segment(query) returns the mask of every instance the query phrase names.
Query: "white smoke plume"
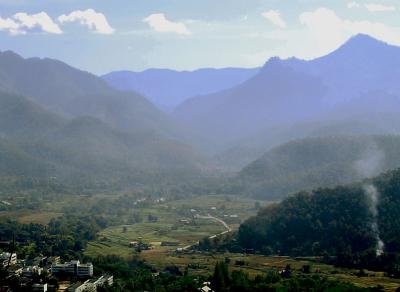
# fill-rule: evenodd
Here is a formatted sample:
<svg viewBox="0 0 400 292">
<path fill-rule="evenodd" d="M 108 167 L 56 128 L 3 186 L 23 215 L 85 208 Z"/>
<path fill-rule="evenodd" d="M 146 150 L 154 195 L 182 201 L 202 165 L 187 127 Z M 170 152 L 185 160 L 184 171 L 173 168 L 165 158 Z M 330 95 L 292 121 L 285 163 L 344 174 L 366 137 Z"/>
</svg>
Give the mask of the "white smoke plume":
<svg viewBox="0 0 400 292">
<path fill-rule="evenodd" d="M 361 159 L 355 162 L 354 166 L 360 178 L 364 178 L 371 177 L 378 174 L 382 171 L 382 167 L 385 156 L 383 151 L 379 149 L 376 143 L 370 143 L 366 150 L 363 154 Z M 367 202 L 369 207 L 369 211 L 372 216 L 372 220 L 371 227 L 373 233 L 376 239 L 376 255 L 381 256 L 384 251 L 384 243 L 381 238 L 379 229 L 378 220 L 378 208 L 380 196 L 379 192 L 373 184 L 370 183 L 363 186 L 363 189 L 366 196 Z"/>
<path fill-rule="evenodd" d="M 380 237 L 380 233 L 378 223 L 378 209 L 379 199 L 380 195 L 379 192 L 375 186 L 371 184 L 368 184 L 363 187 L 368 200 L 369 209 L 372 216 L 372 220 L 371 227 L 376 239 L 377 243 L 376 250 L 376 254 L 377 256 L 381 256 L 383 254 L 384 250 L 384 243 L 381 239 Z"/>
<path fill-rule="evenodd" d="M 354 167 L 360 177 L 361 178 L 365 178 L 374 176 L 378 174 L 382 171 L 382 168 L 385 156 L 383 151 L 379 149 L 376 143 L 370 143 L 363 154 L 361 158 L 354 163 Z"/>
</svg>

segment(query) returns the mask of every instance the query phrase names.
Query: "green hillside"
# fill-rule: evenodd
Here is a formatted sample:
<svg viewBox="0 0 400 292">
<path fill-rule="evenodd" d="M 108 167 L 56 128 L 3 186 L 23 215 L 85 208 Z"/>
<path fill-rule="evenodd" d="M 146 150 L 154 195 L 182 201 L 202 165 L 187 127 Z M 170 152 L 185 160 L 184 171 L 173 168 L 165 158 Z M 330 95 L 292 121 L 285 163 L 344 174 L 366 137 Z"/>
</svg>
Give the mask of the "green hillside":
<svg viewBox="0 0 400 292">
<path fill-rule="evenodd" d="M 318 189 L 311 192 L 302 192 L 292 196 L 279 203 L 261 210 L 258 214 L 241 225 L 238 235 L 239 242 L 243 247 L 252 248 L 265 253 L 275 253 L 300 256 L 323 255 L 335 256 L 339 264 L 358 265 L 365 267 L 372 265 L 376 257 L 379 236 L 383 243 L 384 257 L 388 263 L 397 258 L 392 254 L 398 252 L 400 245 L 400 221 L 398 215 L 400 211 L 400 170 L 395 170 L 381 175 L 375 178 L 356 184 L 331 188 Z M 375 186 L 378 199 L 376 206 L 366 190 Z M 377 213 L 375 218 L 374 211 L 375 207 Z"/>
<path fill-rule="evenodd" d="M 0 93 L 0 129 L 1 137 L 0 146 L 1 176 L 57 177 L 60 181 L 103 184 L 121 182 L 128 184 L 134 184 L 146 182 L 161 182 L 160 175 L 165 181 L 172 180 L 178 180 L 182 177 L 186 178 L 199 175 L 203 159 L 195 153 L 189 146 L 161 136 L 156 133 L 143 131 L 129 132 L 124 132 L 114 128 L 95 118 L 84 116 L 72 119 L 66 119 L 51 113 L 23 97 L 5 93 Z"/>
<path fill-rule="evenodd" d="M 292 192 L 312 189 L 318 187 L 350 183 L 363 178 L 376 175 L 383 171 L 400 167 L 400 136 L 377 136 L 345 136 L 310 138 L 292 141 L 272 149 L 243 169 L 231 184 L 233 191 L 242 191 L 257 197 L 267 199 L 279 199 Z"/>
</svg>

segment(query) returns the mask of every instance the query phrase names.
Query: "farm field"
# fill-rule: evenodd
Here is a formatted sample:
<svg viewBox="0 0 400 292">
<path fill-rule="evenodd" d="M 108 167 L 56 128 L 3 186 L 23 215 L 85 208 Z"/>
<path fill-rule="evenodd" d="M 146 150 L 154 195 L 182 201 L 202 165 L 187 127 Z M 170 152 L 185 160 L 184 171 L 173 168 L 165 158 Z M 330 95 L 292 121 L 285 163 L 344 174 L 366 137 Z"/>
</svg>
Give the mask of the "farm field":
<svg viewBox="0 0 400 292">
<path fill-rule="evenodd" d="M 241 270 L 247 273 L 252 277 L 273 270 L 281 270 L 289 264 L 295 273 L 300 273 L 304 265 L 309 265 L 312 273 L 321 275 L 331 279 L 341 280 L 353 283 L 360 287 L 368 287 L 380 285 L 387 291 L 394 291 L 400 284 L 400 280 L 384 277 L 383 273 L 378 273 L 366 271 L 366 276 L 360 277 L 357 270 L 342 269 L 320 263 L 311 258 L 296 259 L 285 257 L 225 253 L 189 252 L 177 250 L 197 243 L 198 240 L 226 231 L 226 227 L 219 222 L 210 218 L 197 218 L 211 216 L 221 219 L 227 223 L 234 231 L 244 219 L 256 214 L 260 202 L 231 196 L 221 196 L 215 195 L 179 200 L 158 203 L 135 209 L 144 220 L 140 223 L 112 226 L 105 229 L 100 232 L 97 239 L 89 243 L 85 252 L 86 256 L 109 255 L 119 255 L 127 259 L 136 256 L 153 266 L 158 270 L 162 270 L 168 266 L 175 265 L 183 271 L 188 267 L 191 274 L 211 274 L 217 261 L 228 261 L 230 270 Z M 151 245 L 151 249 L 138 252 L 128 244 L 138 241 Z M 173 246 L 161 246 L 162 242 L 173 243 Z M 154 222 L 149 222 L 149 217 L 153 217 Z"/>
<path fill-rule="evenodd" d="M 139 216 L 143 218 L 143 222 L 133 224 L 112 226 L 100 232 L 97 240 L 89 242 L 85 255 L 94 256 L 101 254 L 114 254 L 129 258 L 135 251 L 129 246 L 129 242 L 139 241 L 151 246 L 151 250 L 142 252 L 144 256 L 146 253 L 156 254 L 174 251 L 178 248 L 184 248 L 197 243 L 200 239 L 219 234 L 228 230 L 222 223 L 210 217 L 217 218 L 225 222 L 230 228 L 234 229 L 238 227 L 241 222 L 250 216 L 256 214 L 257 210 L 257 201 L 230 196 L 204 196 L 191 199 L 180 200 L 158 203 L 151 206 L 135 209 Z M 162 242 L 173 243 L 172 246 L 162 246 Z"/>
<path fill-rule="evenodd" d="M 400 284 L 400 280 L 387 277 L 380 273 L 365 271 L 366 276 L 361 277 L 357 275 L 359 270 L 343 269 L 317 262 L 313 258 L 309 258 L 296 259 L 288 257 L 236 254 L 229 253 L 221 254 L 203 253 L 181 254 L 170 252 L 162 255 L 149 251 L 144 251 L 140 256 L 150 264 L 160 269 L 162 269 L 169 265 L 177 265 L 182 271 L 189 265 L 189 272 L 193 274 L 212 274 L 216 262 L 220 261 L 224 261 L 228 263 L 231 270 L 241 270 L 253 277 L 267 273 L 268 271 L 275 270 L 279 271 L 290 265 L 294 273 L 300 273 L 304 265 L 309 265 L 311 268 L 311 273 L 321 275 L 331 279 L 341 280 L 353 283 L 360 287 L 370 287 L 380 285 L 387 291 L 395 291 Z"/>
</svg>

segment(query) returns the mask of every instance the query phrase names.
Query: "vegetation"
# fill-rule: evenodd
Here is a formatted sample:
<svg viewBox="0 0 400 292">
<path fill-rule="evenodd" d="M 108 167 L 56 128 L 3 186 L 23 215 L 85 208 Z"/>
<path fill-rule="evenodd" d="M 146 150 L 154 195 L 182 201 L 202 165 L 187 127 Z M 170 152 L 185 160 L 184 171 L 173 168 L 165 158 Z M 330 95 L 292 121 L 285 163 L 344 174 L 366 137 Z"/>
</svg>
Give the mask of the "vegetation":
<svg viewBox="0 0 400 292">
<path fill-rule="evenodd" d="M 400 167 L 400 136 L 338 136 L 336 137 L 327 137 L 309 138 L 293 141 L 279 146 L 267 152 L 261 157 L 243 169 L 236 178 L 232 180 L 229 190 L 231 192 L 244 192 L 262 199 L 281 199 L 290 193 L 322 187 L 331 187 L 341 184 L 347 184 L 368 177 L 376 176 L 382 172 Z"/>
<path fill-rule="evenodd" d="M 368 267 L 376 269 L 385 269 L 398 276 L 398 260 L 400 223 L 398 219 L 400 194 L 400 170 L 383 174 L 375 179 L 344 187 L 338 187 L 330 189 L 319 189 L 312 192 L 302 192 L 285 199 L 282 203 L 271 205 L 260 211 L 256 217 L 251 218 L 240 227 L 238 234 L 238 241 L 242 247 L 256 250 L 266 254 L 277 254 L 299 256 L 322 255 L 335 257 L 335 263 L 344 266 L 361 267 Z M 365 190 L 365 185 L 375 185 L 380 195 L 377 218 L 374 218 L 370 201 Z M 385 245 L 385 254 L 377 258 L 378 241 L 378 232 Z M 377 224 L 377 228 L 373 228 L 374 224 Z"/>
</svg>

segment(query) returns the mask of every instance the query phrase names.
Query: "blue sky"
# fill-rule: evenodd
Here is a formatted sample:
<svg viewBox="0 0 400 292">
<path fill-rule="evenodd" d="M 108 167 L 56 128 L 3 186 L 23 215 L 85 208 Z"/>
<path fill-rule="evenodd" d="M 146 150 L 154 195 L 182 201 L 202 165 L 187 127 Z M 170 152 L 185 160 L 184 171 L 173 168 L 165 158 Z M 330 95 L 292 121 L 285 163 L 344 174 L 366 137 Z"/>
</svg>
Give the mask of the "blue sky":
<svg viewBox="0 0 400 292">
<path fill-rule="evenodd" d="M 272 56 L 288 57 L 293 56 L 306 59 L 314 58 L 328 53 L 336 48 L 354 34 L 365 33 L 390 43 L 400 45 L 400 0 L 354 0 L 162 0 L 0 0 L 0 50 L 13 50 L 25 57 L 47 57 L 59 59 L 79 68 L 98 74 L 121 69 L 138 71 L 150 68 L 171 68 L 181 70 L 191 70 L 203 67 L 252 67 L 261 65 Z"/>
</svg>

